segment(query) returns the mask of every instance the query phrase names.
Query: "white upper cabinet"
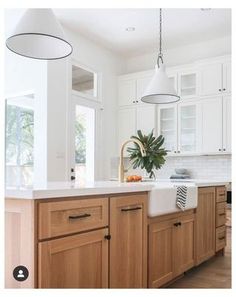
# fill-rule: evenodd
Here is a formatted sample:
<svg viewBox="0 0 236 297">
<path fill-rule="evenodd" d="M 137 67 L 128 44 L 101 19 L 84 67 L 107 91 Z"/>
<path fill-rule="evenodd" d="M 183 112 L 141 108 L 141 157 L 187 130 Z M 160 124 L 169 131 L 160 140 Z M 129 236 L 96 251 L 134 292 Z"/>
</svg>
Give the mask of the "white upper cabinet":
<svg viewBox="0 0 236 297">
<path fill-rule="evenodd" d="M 218 62 L 206 64 L 200 66 L 200 95 L 202 96 L 206 96 L 219 95 L 225 93 L 230 93 L 231 91 L 231 70 L 230 63 L 229 61 L 227 62 Z"/>
<path fill-rule="evenodd" d="M 231 102 L 232 104 L 231 96 L 224 96 L 223 99 L 223 152 L 231 153 L 231 137 L 232 139 L 231 130 Z"/>
<path fill-rule="evenodd" d="M 139 103 L 146 104 L 141 101 L 141 98 L 144 92 L 152 78 L 151 74 L 150 76 L 145 77 L 137 79 L 137 102 L 135 103 L 141 104 Z"/>
<path fill-rule="evenodd" d="M 125 106 L 135 104 L 137 100 L 136 97 L 136 80 L 134 79 L 125 79 L 123 80 L 119 80 L 118 85 L 118 98 L 119 106 Z"/>
<path fill-rule="evenodd" d="M 130 107 L 128 108 L 120 109 L 118 115 L 118 128 L 119 126 L 118 135 L 118 147 L 120 148 L 124 141 L 128 140 L 131 136 L 136 134 L 136 108 L 134 107 Z"/>
<path fill-rule="evenodd" d="M 178 93 L 182 99 L 184 97 L 186 98 L 191 97 L 195 97 L 197 94 L 197 72 L 187 71 L 185 72 L 180 72 L 178 78 L 179 76 L 179 88 Z"/>
<path fill-rule="evenodd" d="M 222 104 L 222 97 L 214 97 L 216 98 L 212 98 L 202 99 L 201 103 L 202 107 L 201 109 L 202 111 L 202 152 L 205 153 L 212 153 L 221 152 L 223 151 L 222 146 L 222 142 L 223 130 L 222 125 L 223 121 Z"/>
<path fill-rule="evenodd" d="M 165 139 L 164 144 L 164 148 L 170 152 L 171 153 L 177 153 L 178 148 L 177 145 L 177 105 L 175 104 L 169 104 L 167 105 L 162 105 L 158 106 L 158 135 L 163 135 Z"/>
<path fill-rule="evenodd" d="M 120 76 L 118 80 L 118 90 L 119 122 L 118 126 L 119 136 L 119 145 L 125 140 L 129 139 L 131 135 L 136 134 L 139 129 L 147 135 L 153 128 L 157 135 L 162 134 L 165 138 L 164 147 L 169 151 L 168 155 L 223 154 L 231 154 L 231 64 L 229 56 L 208 59 L 191 64 L 172 67 L 166 69 L 168 77 L 174 86 L 180 98 L 179 102 L 172 104 L 154 105 L 141 102 L 141 97 L 147 86 L 152 78 L 153 70 Z"/>
<path fill-rule="evenodd" d="M 225 62 L 223 65 L 223 89 L 222 87 L 223 93 L 230 93 L 231 91 L 231 63 L 229 62 Z"/>
<path fill-rule="evenodd" d="M 198 152 L 199 150 L 199 139 L 200 135 L 199 130 L 200 132 L 199 119 L 199 104 L 197 103 L 182 103 L 178 104 L 178 152 L 185 153 L 191 153 Z"/>
<path fill-rule="evenodd" d="M 148 134 L 153 130 L 155 131 L 155 105 L 149 104 L 144 104 L 140 106 L 137 106 L 136 113 L 136 130 L 141 130 L 143 133 L 147 135 Z"/>
</svg>

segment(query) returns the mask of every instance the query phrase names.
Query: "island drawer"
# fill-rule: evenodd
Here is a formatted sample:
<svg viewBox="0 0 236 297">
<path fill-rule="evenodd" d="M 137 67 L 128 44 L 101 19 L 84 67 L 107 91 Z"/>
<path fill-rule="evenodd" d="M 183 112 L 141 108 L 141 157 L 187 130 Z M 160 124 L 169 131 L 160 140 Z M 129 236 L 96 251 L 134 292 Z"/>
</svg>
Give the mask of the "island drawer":
<svg viewBox="0 0 236 297">
<path fill-rule="evenodd" d="M 80 232 L 103 227 L 108 225 L 108 198 L 96 198 L 94 199 L 84 199 L 64 201 L 49 202 L 45 202 L 39 203 L 38 208 L 38 236 L 39 240 Z"/>
<path fill-rule="evenodd" d="M 216 228 L 216 252 L 222 249 L 226 246 L 226 226 L 224 226 Z"/>
<path fill-rule="evenodd" d="M 216 190 L 216 202 L 225 202 L 227 198 L 226 195 L 226 190 L 225 186 L 221 186 L 223 187 L 217 187 Z"/>
<path fill-rule="evenodd" d="M 225 225 L 226 221 L 226 202 L 221 202 L 216 204 L 216 227 L 218 227 L 224 225 Z"/>
</svg>

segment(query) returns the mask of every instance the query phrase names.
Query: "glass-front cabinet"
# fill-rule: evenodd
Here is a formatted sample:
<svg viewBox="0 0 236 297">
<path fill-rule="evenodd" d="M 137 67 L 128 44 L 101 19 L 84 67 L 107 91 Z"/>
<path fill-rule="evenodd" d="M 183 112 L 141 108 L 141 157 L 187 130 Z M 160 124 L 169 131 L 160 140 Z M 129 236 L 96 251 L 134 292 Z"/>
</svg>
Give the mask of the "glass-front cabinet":
<svg viewBox="0 0 236 297">
<path fill-rule="evenodd" d="M 178 92 L 181 98 L 183 97 L 187 98 L 189 97 L 193 97 L 197 95 L 197 73 L 195 72 L 180 72 L 179 75 L 179 88 Z"/>
<path fill-rule="evenodd" d="M 174 153 L 177 151 L 177 106 L 178 105 L 174 104 L 173 105 L 163 106 L 159 106 L 158 111 L 158 120 L 159 118 L 158 125 L 158 135 L 163 135 L 165 139 L 164 146 L 167 151 Z"/>
<path fill-rule="evenodd" d="M 199 115 L 199 108 L 197 102 L 192 103 L 188 102 L 182 103 L 177 103 L 166 106 L 158 106 L 158 135 L 163 135 L 165 139 L 163 147 L 168 150 L 169 154 L 181 154 L 179 153 L 188 154 L 197 153 L 199 148 Z"/>
<path fill-rule="evenodd" d="M 189 153 L 196 152 L 197 150 L 197 104 L 193 103 L 194 104 L 179 104 L 178 107 L 178 117 L 179 115 L 178 122 L 178 150 L 182 153 Z"/>
</svg>

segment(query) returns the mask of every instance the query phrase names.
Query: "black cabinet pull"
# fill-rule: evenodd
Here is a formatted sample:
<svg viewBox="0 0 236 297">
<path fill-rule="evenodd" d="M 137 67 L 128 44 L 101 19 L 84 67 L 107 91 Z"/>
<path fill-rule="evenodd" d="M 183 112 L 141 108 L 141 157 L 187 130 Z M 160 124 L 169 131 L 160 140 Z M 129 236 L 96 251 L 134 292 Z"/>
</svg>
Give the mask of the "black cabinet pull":
<svg viewBox="0 0 236 297">
<path fill-rule="evenodd" d="M 181 222 L 177 222 L 173 224 L 175 227 L 181 226 L 183 224 Z"/>
<path fill-rule="evenodd" d="M 132 208 L 125 208 L 120 210 L 123 211 L 125 212 L 126 211 L 133 211 L 142 209 L 142 207 L 136 207 Z"/>
<path fill-rule="evenodd" d="M 225 193 L 222 193 L 218 195 L 222 197 L 225 196 Z"/>
<path fill-rule="evenodd" d="M 111 235 L 105 235 L 104 238 L 108 240 L 112 239 L 111 238 Z"/>
<path fill-rule="evenodd" d="M 219 91 L 222 91 L 222 89 L 219 89 Z"/>
<path fill-rule="evenodd" d="M 224 89 L 223 87 L 223 91 L 226 91 L 225 87 Z"/>
<path fill-rule="evenodd" d="M 225 216 L 225 213 L 221 213 L 221 214 L 218 215 L 220 216 Z"/>
<path fill-rule="evenodd" d="M 220 237 L 217 239 L 221 240 L 225 239 L 225 235 L 224 237 Z"/>
<path fill-rule="evenodd" d="M 89 217 L 91 216 L 91 214 L 85 213 L 86 214 L 77 215 L 73 215 L 69 216 L 69 219 L 79 219 Z"/>
<path fill-rule="evenodd" d="M 177 224 L 180 226 L 183 224 L 180 222 Z"/>
</svg>

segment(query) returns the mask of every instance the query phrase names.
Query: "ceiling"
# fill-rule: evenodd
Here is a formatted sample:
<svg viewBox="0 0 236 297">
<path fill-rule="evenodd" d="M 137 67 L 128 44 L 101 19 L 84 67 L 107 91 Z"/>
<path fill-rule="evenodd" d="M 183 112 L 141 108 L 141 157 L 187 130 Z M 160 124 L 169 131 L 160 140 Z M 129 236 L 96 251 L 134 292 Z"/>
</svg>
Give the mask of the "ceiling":
<svg viewBox="0 0 236 297">
<path fill-rule="evenodd" d="M 158 42 L 159 22 L 159 9 L 54 9 L 55 13 L 63 25 L 72 30 L 81 34 L 107 48 L 115 52 L 124 56 L 138 55 L 156 50 Z M 231 34 L 231 9 L 212 9 L 203 11 L 199 8 L 191 9 L 170 9 L 163 9 L 163 48 L 172 48 L 184 45 L 201 42 L 226 36 Z M 125 31 L 127 27 L 135 27 L 135 31 L 129 32 Z"/>
</svg>

